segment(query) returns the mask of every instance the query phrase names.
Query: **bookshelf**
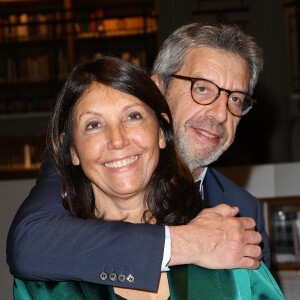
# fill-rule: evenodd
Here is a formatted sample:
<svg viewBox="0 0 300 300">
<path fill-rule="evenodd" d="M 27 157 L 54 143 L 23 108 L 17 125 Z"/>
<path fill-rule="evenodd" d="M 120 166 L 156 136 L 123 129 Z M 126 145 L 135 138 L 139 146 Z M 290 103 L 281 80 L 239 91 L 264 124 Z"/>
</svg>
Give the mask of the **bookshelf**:
<svg viewBox="0 0 300 300">
<path fill-rule="evenodd" d="M 157 21 L 155 11 L 154 1 L 136 1 L 132 0 L 122 1 L 83 1 L 70 0 L 54 1 L 19 1 L 0 1 L 0 52 L 2 59 L 0 66 L 0 86 L 2 92 L 0 96 L 0 114 L 20 113 L 48 111 L 54 106 L 56 96 L 62 82 L 75 63 L 85 59 L 104 54 L 110 54 L 120 56 L 146 69 L 150 68 L 156 54 L 157 44 Z"/>
<path fill-rule="evenodd" d="M 300 196 L 290 196 L 286 197 L 266 198 L 261 200 L 264 218 L 266 223 L 266 229 L 269 235 L 272 258 L 272 267 L 274 270 L 287 269 L 300 269 Z"/>
<path fill-rule="evenodd" d="M 23 178 L 29 178 L 36 177 L 40 166 L 46 144 L 46 134 L 36 134 L 28 136 L 6 137 L 0 137 L 0 180 L 16 179 Z"/>
<path fill-rule="evenodd" d="M 300 196 L 290 196 L 286 197 L 266 198 L 260 200 L 263 208 L 263 214 L 270 242 L 271 254 L 271 270 L 274 276 L 277 280 L 284 294 L 287 299 L 297 299 L 300 291 L 300 220 Z"/>
<path fill-rule="evenodd" d="M 7 121 L 6 116 L 28 115 L 34 118 L 35 114 L 49 114 L 54 106 L 57 95 L 67 75 L 73 67 L 78 62 L 105 54 L 114 55 L 126 59 L 147 70 L 151 68 L 158 49 L 157 41 L 158 33 L 157 27 L 156 0 L 104 0 L 100 1 L 92 0 L 81 1 L 77 0 L 55 0 L 51 1 L 43 0 L 0 0 L 0 53 L 1 57 L 0 68 L 0 127 Z M 46 134 L 36 125 L 36 131 L 25 132 L 18 136 L 14 135 L 14 140 Z M 0 138 L 7 138 L 7 143 L 10 143 L 10 135 L 0 130 Z M 0 151 L 4 156 L 13 152 L 5 150 L 1 141 Z M 0 164 L 0 173 L 4 172 L 4 164 Z M 7 164 L 8 173 L 11 168 Z M 3 161 L 10 161 L 8 157 Z M 26 122 L 31 122 L 29 117 Z"/>
</svg>

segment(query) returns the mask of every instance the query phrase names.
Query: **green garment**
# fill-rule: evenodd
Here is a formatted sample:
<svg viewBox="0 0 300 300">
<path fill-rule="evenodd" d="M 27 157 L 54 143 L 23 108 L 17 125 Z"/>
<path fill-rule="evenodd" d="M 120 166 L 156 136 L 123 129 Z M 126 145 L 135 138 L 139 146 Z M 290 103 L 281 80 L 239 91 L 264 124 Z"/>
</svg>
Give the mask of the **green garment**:
<svg viewBox="0 0 300 300">
<path fill-rule="evenodd" d="M 236 300 L 269 299 L 271 300 L 284 299 L 283 294 L 269 271 L 262 262 L 261 267 L 256 270 L 246 270 L 242 269 L 230 270 L 211 270 L 192 265 L 187 265 L 172 267 L 168 273 L 168 278 L 171 296 L 171 300 L 227 300 Z M 14 282 L 14 294 L 15 300 L 27 300 L 31 299 L 54 300 L 61 300 L 65 299 L 78 300 L 88 299 L 91 300 L 116 300 L 113 287 L 99 284 L 85 282 L 71 281 L 62 282 L 44 281 L 24 281 L 16 278 Z"/>
</svg>

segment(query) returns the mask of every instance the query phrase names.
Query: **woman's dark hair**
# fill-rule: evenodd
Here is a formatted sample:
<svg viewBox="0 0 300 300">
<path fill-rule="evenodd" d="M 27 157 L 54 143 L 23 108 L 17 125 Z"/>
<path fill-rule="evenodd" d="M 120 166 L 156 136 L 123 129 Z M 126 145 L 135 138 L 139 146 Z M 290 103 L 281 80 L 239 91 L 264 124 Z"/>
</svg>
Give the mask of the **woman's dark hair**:
<svg viewBox="0 0 300 300">
<path fill-rule="evenodd" d="M 160 158 L 157 166 L 146 189 L 145 199 L 148 209 L 143 218 L 148 223 L 152 216 L 157 224 L 175 225 L 187 223 L 199 213 L 203 207 L 198 188 L 194 184 L 192 175 L 175 148 L 171 113 L 164 97 L 146 72 L 130 63 L 114 57 L 103 56 L 94 60 L 82 63 L 76 66 L 69 75 L 58 97 L 49 126 L 48 135 L 48 146 L 62 177 L 62 200 L 65 207 L 73 216 L 84 218 L 94 217 L 95 203 L 91 183 L 82 170 L 81 166 L 74 166 L 71 159 L 72 135 L 72 118 L 74 107 L 85 91 L 94 83 L 99 83 L 138 98 L 153 110 L 159 126 L 165 133 L 166 147 L 160 151 Z M 163 117 L 162 113 L 168 114 L 169 122 Z"/>
</svg>

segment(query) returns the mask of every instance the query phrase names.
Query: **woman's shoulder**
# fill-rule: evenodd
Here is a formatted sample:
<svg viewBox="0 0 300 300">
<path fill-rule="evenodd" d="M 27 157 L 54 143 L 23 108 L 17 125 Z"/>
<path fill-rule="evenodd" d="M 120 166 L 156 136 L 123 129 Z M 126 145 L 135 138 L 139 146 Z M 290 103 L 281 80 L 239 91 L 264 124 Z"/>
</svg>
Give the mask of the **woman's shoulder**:
<svg viewBox="0 0 300 300">
<path fill-rule="evenodd" d="M 253 270 L 244 269 L 214 270 L 207 269 L 192 265 L 188 265 L 188 276 L 189 286 L 193 293 L 197 292 L 207 296 L 205 299 L 233 299 L 237 300 L 239 299 L 244 300 L 261 299 L 280 300 L 285 299 L 278 285 L 270 272 L 262 261 L 260 268 Z"/>
<path fill-rule="evenodd" d="M 259 268 L 255 270 L 246 270 L 249 276 L 249 280 L 251 285 L 251 289 L 254 296 L 260 297 L 264 299 L 285 299 L 283 294 L 281 290 L 276 281 L 269 270 L 263 262 L 261 262 L 261 264 Z"/>
<path fill-rule="evenodd" d="M 22 280 L 15 277 L 13 291 L 14 289 L 14 299 L 17 300 L 42 299 L 66 299 L 79 300 L 88 299 L 107 300 L 111 299 L 112 300 L 116 299 L 112 287 L 104 285 L 93 283 L 78 281 L 65 281 L 61 282 L 49 281 L 38 281 Z"/>
</svg>

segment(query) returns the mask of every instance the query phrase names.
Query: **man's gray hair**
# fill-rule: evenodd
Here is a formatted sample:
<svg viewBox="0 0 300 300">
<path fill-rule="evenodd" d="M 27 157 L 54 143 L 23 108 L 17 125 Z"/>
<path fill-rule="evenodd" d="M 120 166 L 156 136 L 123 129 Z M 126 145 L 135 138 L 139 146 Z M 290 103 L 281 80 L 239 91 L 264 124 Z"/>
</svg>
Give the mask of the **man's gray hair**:
<svg viewBox="0 0 300 300">
<path fill-rule="evenodd" d="M 172 33 L 164 42 L 155 61 L 152 73 L 159 75 L 162 80 L 164 89 L 167 94 L 168 88 L 171 79 L 170 75 L 177 73 L 183 66 L 185 57 L 189 50 L 199 47 L 209 47 L 226 51 L 239 56 L 247 61 L 250 71 L 250 79 L 248 91 L 251 95 L 258 80 L 258 76 L 263 67 L 262 49 L 254 42 L 253 37 L 250 36 L 241 31 L 237 25 L 227 25 L 223 24 L 211 25 L 205 25 L 198 23 L 193 23 L 181 27 Z"/>
</svg>

